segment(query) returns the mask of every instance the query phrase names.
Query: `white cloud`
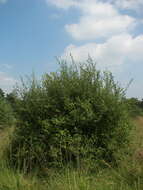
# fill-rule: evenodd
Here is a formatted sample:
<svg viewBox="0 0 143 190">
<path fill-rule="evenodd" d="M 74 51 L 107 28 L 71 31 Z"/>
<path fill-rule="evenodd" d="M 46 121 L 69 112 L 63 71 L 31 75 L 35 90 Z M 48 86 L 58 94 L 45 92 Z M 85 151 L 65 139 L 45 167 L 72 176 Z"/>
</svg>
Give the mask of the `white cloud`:
<svg viewBox="0 0 143 190">
<path fill-rule="evenodd" d="M 130 32 L 136 25 L 139 21 L 132 17 L 124 14 L 120 12 L 118 7 L 122 4 L 123 8 L 135 6 L 139 6 L 143 1 L 143 0 L 135 0 L 137 1 L 131 0 L 92 0 L 46 0 L 59 8 L 67 8 L 74 7 L 80 10 L 81 15 L 79 17 L 79 23 L 69 24 L 65 26 L 66 30 L 74 39 L 79 40 L 93 40 L 102 39 L 105 41 L 102 43 L 97 43 L 97 41 L 93 43 L 87 43 L 81 46 L 69 45 L 65 50 L 62 57 L 69 57 L 70 52 L 76 61 L 83 61 L 87 59 L 89 55 L 102 65 L 119 65 L 124 63 L 130 60 L 131 62 L 138 61 L 143 61 L 143 56 L 141 52 L 143 48 L 143 36 L 141 35 L 133 38 Z"/>
<path fill-rule="evenodd" d="M 58 8 L 62 8 L 66 9 L 72 7 L 72 6 L 77 7 L 81 5 L 84 5 L 86 3 L 88 5 L 96 3 L 102 3 L 107 4 L 114 5 L 118 8 L 125 9 L 138 10 L 142 8 L 143 4 L 143 0 L 46 0 L 47 2 L 52 4 L 58 7 Z M 6 0 L 2 0 L 0 1 L 4 1 Z M 88 8 L 87 9 L 88 11 Z"/>
<path fill-rule="evenodd" d="M 110 3 L 109 2 L 107 3 L 95 0 L 48 0 L 48 2 L 53 3 L 51 4 L 55 5 L 60 8 L 68 8 L 72 6 L 73 6 L 79 10 L 80 10 L 81 14 L 80 18 L 78 23 L 68 24 L 65 27 L 66 30 L 74 39 L 79 40 L 89 40 L 101 38 L 107 38 L 113 36 L 111 35 L 116 35 L 121 33 L 130 31 L 134 26 L 136 22 L 135 23 L 135 19 L 130 16 L 126 15 L 122 15 L 117 9 L 117 8 Z"/>
<path fill-rule="evenodd" d="M 91 1 L 90 4 L 88 1 L 84 1 L 84 3 L 79 4 L 79 8 L 80 8 L 83 14 L 80 19 L 79 23 L 68 25 L 66 25 L 66 29 L 69 34 L 74 38 L 78 40 L 87 40 L 96 39 L 104 37 L 105 38 L 131 30 L 135 24 L 135 19 L 127 15 L 121 15 L 116 8 L 112 5 L 108 3 L 99 3 L 95 1 Z"/>
<path fill-rule="evenodd" d="M 94 43 L 89 43 L 82 46 L 69 45 L 65 50 L 62 56 L 62 58 L 67 60 L 69 61 L 71 60 L 70 55 L 72 55 L 75 61 L 78 62 L 86 61 L 88 59 L 89 55 L 98 63 L 103 67 L 105 68 L 109 67 L 122 65 L 122 64 L 130 62 L 139 62 L 143 61 L 143 55 L 142 51 L 143 47 L 143 35 L 133 38 L 131 35 L 127 34 L 123 34 L 121 35 L 115 36 L 109 39 L 104 43 L 100 44 Z"/>
<path fill-rule="evenodd" d="M 1 88 L 7 92 L 9 92 L 15 84 L 17 82 L 16 79 L 12 78 L 14 77 L 9 76 L 5 73 L 4 72 L 0 72 L 0 88 Z"/>
<path fill-rule="evenodd" d="M 103 38 L 111 37 L 111 36 L 126 32 L 132 29 L 135 23 L 134 21 L 135 21 L 134 19 L 126 15 L 125 16 L 116 14 L 114 16 L 114 14 L 110 17 L 106 17 L 108 16 L 102 17 L 94 15 L 94 16 L 89 15 L 81 17 L 79 23 L 77 24 L 66 25 L 66 27 L 65 27 L 67 31 L 74 39 L 79 40 L 89 40 Z"/>
<path fill-rule="evenodd" d="M 118 7 L 122 9 L 126 9 L 135 10 L 137 11 L 142 9 L 143 7 L 143 0 L 111 0 L 113 4 L 114 4 Z"/>
</svg>

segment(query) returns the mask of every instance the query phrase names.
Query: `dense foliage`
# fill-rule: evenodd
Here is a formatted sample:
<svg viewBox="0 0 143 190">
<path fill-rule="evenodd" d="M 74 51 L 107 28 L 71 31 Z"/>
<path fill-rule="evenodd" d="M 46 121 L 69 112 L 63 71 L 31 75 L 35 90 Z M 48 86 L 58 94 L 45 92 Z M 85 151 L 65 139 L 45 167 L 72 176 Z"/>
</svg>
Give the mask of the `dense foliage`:
<svg viewBox="0 0 143 190">
<path fill-rule="evenodd" d="M 18 121 L 11 149 L 12 156 L 11 159 L 12 163 L 20 167 L 26 166 L 27 170 L 32 168 L 35 165 L 43 167 L 52 165 L 55 166 L 71 162 L 75 164 L 85 164 L 102 159 L 109 161 L 114 161 L 116 151 L 126 145 L 129 127 L 127 108 L 125 101 L 123 89 L 118 86 L 114 81 L 112 74 L 108 72 L 101 72 L 97 70 L 94 64 L 91 62 L 78 67 L 75 65 L 69 66 L 65 63 L 60 63 L 60 68 L 58 72 L 43 75 L 43 80 L 39 82 L 33 77 L 26 82 L 22 82 L 22 87 L 19 88 L 19 94 L 20 100 L 17 105 L 18 113 Z"/>
<path fill-rule="evenodd" d="M 14 116 L 13 111 L 10 105 L 6 100 L 4 96 L 4 91 L 3 93 L 2 89 L 0 89 L 0 128 L 4 128 L 6 126 L 11 126 L 13 124 L 14 120 Z"/>
<path fill-rule="evenodd" d="M 136 98 L 129 98 L 127 99 L 126 99 L 128 107 L 129 112 L 132 118 L 133 117 L 139 116 L 143 115 L 143 100 L 140 100 Z"/>
</svg>

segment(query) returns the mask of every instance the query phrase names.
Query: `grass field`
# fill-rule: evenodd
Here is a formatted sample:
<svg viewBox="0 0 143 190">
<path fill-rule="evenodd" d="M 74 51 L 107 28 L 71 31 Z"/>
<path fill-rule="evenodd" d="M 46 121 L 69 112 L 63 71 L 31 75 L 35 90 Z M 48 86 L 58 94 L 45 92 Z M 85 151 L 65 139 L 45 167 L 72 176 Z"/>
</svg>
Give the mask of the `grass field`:
<svg viewBox="0 0 143 190">
<path fill-rule="evenodd" d="M 60 190 L 143 190 L 143 117 L 138 117 L 133 120 L 134 126 L 135 126 L 132 131 L 131 136 L 131 142 L 129 148 L 130 153 L 120 153 L 121 158 L 121 162 L 119 167 L 115 169 L 111 167 L 108 163 L 104 163 L 106 167 L 104 169 L 98 168 L 94 171 L 89 173 L 88 170 L 70 169 L 66 168 L 61 171 L 52 170 L 44 169 L 48 174 L 44 177 L 38 178 L 36 170 L 34 173 L 27 175 L 16 170 L 9 168 L 4 155 L 5 149 L 9 146 L 10 140 L 10 136 L 14 130 L 11 128 L 0 132 L 0 190 Z"/>
</svg>

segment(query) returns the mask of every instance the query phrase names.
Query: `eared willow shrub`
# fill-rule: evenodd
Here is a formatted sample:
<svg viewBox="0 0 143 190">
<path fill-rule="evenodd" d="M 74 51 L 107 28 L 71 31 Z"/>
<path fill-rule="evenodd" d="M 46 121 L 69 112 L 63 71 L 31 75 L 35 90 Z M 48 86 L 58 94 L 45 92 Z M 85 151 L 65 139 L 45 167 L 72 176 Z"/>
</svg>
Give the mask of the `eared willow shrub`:
<svg viewBox="0 0 143 190">
<path fill-rule="evenodd" d="M 125 102 L 124 91 L 114 80 L 113 75 L 109 72 L 102 72 L 96 69 L 96 66 L 91 61 L 82 65 L 78 66 L 74 64 L 70 66 L 64 61 L 60 63 L 60 69 L 56 72 L 48 74 L 45 74 L 40 82 L 35 79 L 35 77 L 31 77 L 27 82 L 22 81 L 22 86 L 19 90 L 20 101 L 18 107 L 18 115 L 19 119 L 12 144 L 11 151 L 12 154 L 11 159 L 12 163 L 19 167 L 29 170 L 36 166 L 40 167 L 53 166 L 62 166 L 69 163 L 79 164 L 96 163 L 97 160 L 103 159 L 110 162 L 115 160 L 115 151 L 126 146 L 129 127 L 128 114 Z"/>
</svg>

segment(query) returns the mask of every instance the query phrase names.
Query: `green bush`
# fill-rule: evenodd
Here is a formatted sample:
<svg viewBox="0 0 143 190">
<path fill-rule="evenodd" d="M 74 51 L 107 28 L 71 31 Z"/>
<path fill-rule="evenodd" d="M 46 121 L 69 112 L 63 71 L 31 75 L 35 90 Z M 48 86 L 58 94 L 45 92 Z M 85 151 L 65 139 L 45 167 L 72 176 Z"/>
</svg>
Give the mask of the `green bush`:
<svg viewBox="0 0 143 190">
<path fill-rule="evenodd" d="M 128 121 L 128 114 L 124 96 L 124 91 L 114 81 L 112 74 L 109 72 L 101 72 L 96 69 L 95 65 L 91 62 L 78 67 L 74 64 L 70 66 L 64 62 L 61 62 L 59 71 L 54 73 L 45 74 L 40 82 L 36 81 L 35 77 L 30 78 L 27 82 L 22 82 L 22 86 L 19 90 L 19 95 L 21 99 L 19 102 L 18 109 L 19 119 L 12 144 L 11 151 L 12 156 L 11 159 L 12 163 L 27 170 L 31 169 L 37 165 L 38 167 L 60 166 L 70 162 L 84 166 L 84 164 L 94 163 L 98 160 L 103 159 L 110 162 L 115 160 L 115 154 L 116 150 L 124 147 L 127 142 L 130 125 Z"/>
</svg>

